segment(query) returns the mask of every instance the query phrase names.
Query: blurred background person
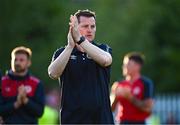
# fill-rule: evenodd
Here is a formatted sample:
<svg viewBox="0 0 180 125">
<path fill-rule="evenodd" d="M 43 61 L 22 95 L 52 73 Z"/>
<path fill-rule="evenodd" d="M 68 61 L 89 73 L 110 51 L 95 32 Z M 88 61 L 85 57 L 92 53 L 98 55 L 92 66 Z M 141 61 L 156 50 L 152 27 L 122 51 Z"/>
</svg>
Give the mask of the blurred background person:
<svg viewBox="0 0 180 125">
<path fill-rule="evenodd" d="M 42 82 L 37 78 L 36 77 L 31 75 L 28 70 L 31 65 L 31 61 L 32 51 L 28 48 L 21 46 L 22 47 L 18 47 L 14 48 L 11 54 L 11 68 L 6 75 L 2 77 L 0 98 L 1 96 L 0 105 L 0 114 L 3 118 L 5 124 L 37 124 L 38 122 L 39 117 L 43 114 L 45 101 L 44 96 L 44 91 Z"/>
<path fill-rule="evenodd" d="M 141 70 L 144 63 L 144 61 L 143 57 L 140 53 L 134 52 L 125 55 L 124 57 L 122 69 L 123 71 L 123 75 L 125 79 L 121 81 L 115 82 L 112 87 L 112 92 L 115 96 L 113 101 L 112 104 L 112 110 L 114 111 L 118 103 L 121 107 L 120 109 L 122 110 L 118 110 L 116 118 L 122 124 L 145 124 L 146 119 L 149 117 L 152 111 L 153 105 L 153 84 L 151 80 L 141 75 Z"/>
<path fill-rule="evenodd" d="M 60 103 L 60 99 L 61 95 L 60 97 L 59 90 L 55 88 L 53 89 L 51 89 L 47 91 L 46 98 L 46 104 L 43 116 L 39 119 L 39 123 L 40 125 L 47 124 L 59 124 L 59 110 L 60 106 L 58 105 L 60 105 L 59 101 Z"/>
<path fill-rule="evenodd" d="M 173 113 L 175 112 L 169 112 L 167 115 L 167 120 L 165 124 L 172 125 L 179 124 L 178 119 L 177 121 L 177 116 Z"/>
<path fill-rule="evenodd" d="M 2 75 L 1 68 L 0 70 L 0 94 L 1 92 L 1 79 Z M 3 124 L 3 119 L 1 115 L 0 118 L 0 125 Z M 1 97 L 0 99 L 1 101 Z"/>
</svg>

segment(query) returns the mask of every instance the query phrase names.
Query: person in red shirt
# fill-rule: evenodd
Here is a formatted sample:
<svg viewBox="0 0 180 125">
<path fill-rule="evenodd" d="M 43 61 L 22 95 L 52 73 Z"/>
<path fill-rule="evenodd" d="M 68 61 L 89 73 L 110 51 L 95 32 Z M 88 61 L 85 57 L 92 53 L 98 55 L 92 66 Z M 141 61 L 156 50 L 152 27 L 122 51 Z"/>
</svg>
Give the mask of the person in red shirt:
<svg viewBox="0 0 180 125">
<path fill-rule="evenodd" d="M 38 124 L 38 120 L 42 115 L 44 111 L 45 102 L 44 85 L 41 80 L 36 77 L 30 73 L 29 68 L 31 65 L 31 61 L 32 53 L 31 49 L 23 46 L 19 46 L 19 47 L 14 48 L 11 53 L 11 69 L 9 69 L 7 73 L 3 76 L 2 77 L 0 84 L 0 123 L 7 124 Z"/>
<path fill-rule="evenodd" d="M 120 122 L 122 124 L 145 124 L 145 120 L 149 117 L 152 111 L 153 105 L 153 85 L 152 81 L 148 78 L 141 75 L 141 70 L 144 62 L 143 57 L 140 53 L 133 52 L 126 55 L 125 56 L 123 62 L 122 71 L 123 69 L 123 76 L 126 78 L 122 81 L 115 82 L 112 86 L 112 94 L 114 95 L 114 99 L 112 103 L 112 110 L 113 112 L 117 108 L 117 104 L 120 104 L 121 108 L 119 109 L 122 109 L 117 112 L 116 120 Z"/>
</svg>

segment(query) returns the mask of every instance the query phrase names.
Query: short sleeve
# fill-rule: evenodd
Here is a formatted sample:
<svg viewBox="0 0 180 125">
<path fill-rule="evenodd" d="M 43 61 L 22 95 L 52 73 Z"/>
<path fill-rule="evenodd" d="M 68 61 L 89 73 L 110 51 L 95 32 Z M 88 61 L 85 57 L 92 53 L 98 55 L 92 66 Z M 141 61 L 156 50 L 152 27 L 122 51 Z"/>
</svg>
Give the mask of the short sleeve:
<svg viewBox="0 0 180 125">
<path fill-rule="evenodd" d="M 153 82 L 149 79 L 145 77 L 143 77 L 142 80 L 144 84 L 144 90 L 145 88 L 144 95 L 144 99 L 153 98 L 154 94 L 154 89 Z"/>
<path fill-rule="evenodd" d="M 112 51 L 111 47 L 106 44 L 103 44 L 99 45 L 99 47 L 100 48 L 105 51 L 111 54 L 112 56 Z"/>
<path fill-rule="evenodd" d="M 54 53 L 52 57 L 52 61 L 51 59 L 52 62 L 61 54 L 64 49 L 64 47 L 60 47 L 62 48 L 57 49 Z"/>
</svg>

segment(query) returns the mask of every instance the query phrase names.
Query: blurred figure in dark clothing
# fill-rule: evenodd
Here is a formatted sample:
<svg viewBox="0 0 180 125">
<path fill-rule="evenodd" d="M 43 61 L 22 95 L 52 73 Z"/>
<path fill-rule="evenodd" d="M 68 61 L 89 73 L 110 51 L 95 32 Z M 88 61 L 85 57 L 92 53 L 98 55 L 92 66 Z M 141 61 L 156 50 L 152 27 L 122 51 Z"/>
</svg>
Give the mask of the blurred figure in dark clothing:
<svg viewBox="0 0 180 125">
<path fill-rule="evenodd" d="M 0 116 L 2 116 L 5 124 L 37 124 L 38 122 L 38 118 L 43 114 L 45 102 L 45 97 L 44 92 L 43 85 L 39 79 L 35 77 L 30 74 L 28 68 L 30 67 L 31 63 L 31 57 L 32 53 L 30 49 L 25 47 L 17 47 L 12 51 L 11 56 L 11 68 L 6 75 L 2 77 L 1 85 L 0 102 Z"/>
</svg>

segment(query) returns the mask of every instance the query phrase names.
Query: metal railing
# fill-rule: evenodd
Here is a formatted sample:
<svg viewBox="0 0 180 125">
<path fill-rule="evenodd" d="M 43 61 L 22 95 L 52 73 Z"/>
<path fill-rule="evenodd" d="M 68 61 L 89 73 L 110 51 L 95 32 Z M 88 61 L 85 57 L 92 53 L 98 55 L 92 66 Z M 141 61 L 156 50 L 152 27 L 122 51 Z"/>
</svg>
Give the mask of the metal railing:
<svg viewBox="0 0 180 125">
<path fill-rule="evenodd" d="M 153 114 L 159 117 L 161 125 L 162 124 L 180 124 L 180 94 L 159 94 L 155 96 L 155 104 L 153 110 Z"/>
</svg>

